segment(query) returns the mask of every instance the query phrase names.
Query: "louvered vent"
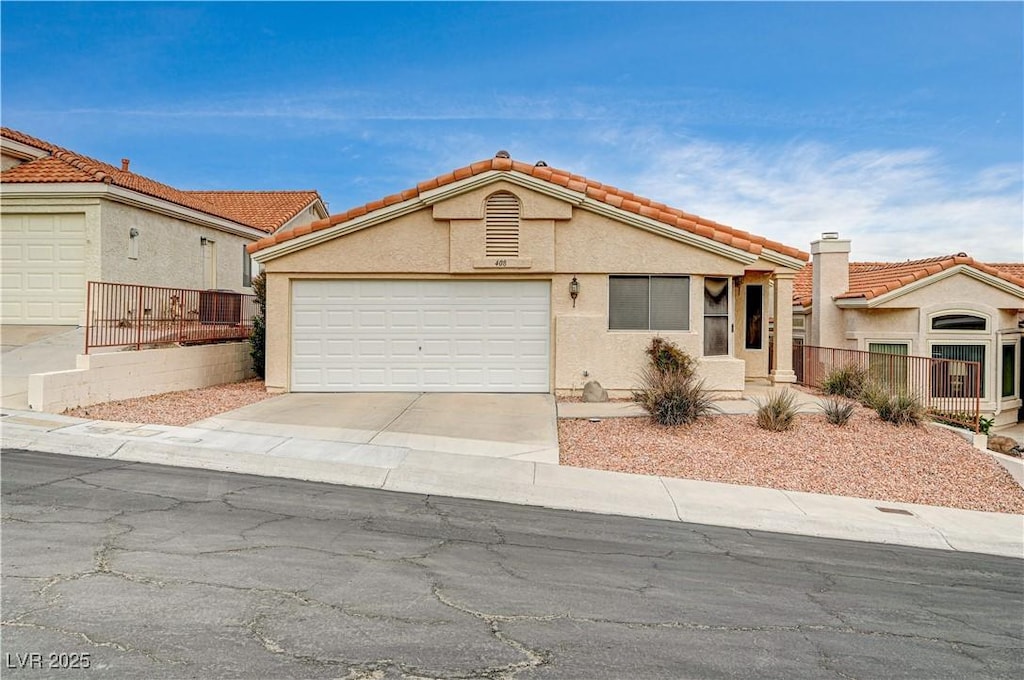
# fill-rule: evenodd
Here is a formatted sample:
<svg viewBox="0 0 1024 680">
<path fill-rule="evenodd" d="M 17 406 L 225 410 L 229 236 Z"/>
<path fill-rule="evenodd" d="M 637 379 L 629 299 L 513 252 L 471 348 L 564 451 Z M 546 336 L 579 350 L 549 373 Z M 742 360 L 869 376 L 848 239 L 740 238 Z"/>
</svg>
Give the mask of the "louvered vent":
<svg viewBox="0 0 1024 680">
<path fill-rule="evenodd" d="M 485 251 L 487 257 L 503 258 L 510 257 L 519 257 L 519 236 L 520 204 L 516 196 L 507 192 L 498 192 L 487 198 L 485 211 L 486 231 L 486 240 Z"/>
</svg>

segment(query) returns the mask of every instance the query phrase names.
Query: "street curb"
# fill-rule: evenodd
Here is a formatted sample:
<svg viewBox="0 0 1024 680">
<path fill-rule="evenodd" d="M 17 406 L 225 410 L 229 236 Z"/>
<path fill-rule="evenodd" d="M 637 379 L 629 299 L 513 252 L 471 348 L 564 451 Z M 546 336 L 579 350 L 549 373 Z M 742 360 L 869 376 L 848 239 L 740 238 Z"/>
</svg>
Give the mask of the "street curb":
<svg viewBox="0 0 1024 680">
<path fill-rule="evenodd" d="M 771 489 L 700 481 L 629 474 L 507 459 L 495 466 L 476 456 L 464 456 L 467 467 L 454 470 L 431 465 L 430 452 L 417 452 L 391 467 L 274 456 L 143 440 L 113 435 L 93 436 L 42 430 L 32 427 L 3 422 L 2 449 L 16 448 L 136 463 L 147 463 L 379 489 L 400 492 L 474 499 L 585 512 L 731 527 L 740 529 L 978 553 L 1024 558 L 1024 516 Z"/>
</svg>

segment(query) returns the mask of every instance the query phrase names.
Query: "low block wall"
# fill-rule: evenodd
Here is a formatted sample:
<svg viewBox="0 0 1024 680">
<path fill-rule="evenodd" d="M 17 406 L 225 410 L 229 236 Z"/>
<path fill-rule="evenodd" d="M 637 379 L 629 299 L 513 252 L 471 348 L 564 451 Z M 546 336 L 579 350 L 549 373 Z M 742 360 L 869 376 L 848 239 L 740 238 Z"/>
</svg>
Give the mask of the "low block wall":
<svg viewBox="0 0 1024 680">
<path fill-rule="evenodd" d="M 249 342 L 230 343 L 81 355 L 77 356 L 77 369 L 29 375 L 28 396 L 29 408 L 36 411 L 61 412 L 66 409 L 109 401 L 204 387 L 253 378 Z"/>
</svg>

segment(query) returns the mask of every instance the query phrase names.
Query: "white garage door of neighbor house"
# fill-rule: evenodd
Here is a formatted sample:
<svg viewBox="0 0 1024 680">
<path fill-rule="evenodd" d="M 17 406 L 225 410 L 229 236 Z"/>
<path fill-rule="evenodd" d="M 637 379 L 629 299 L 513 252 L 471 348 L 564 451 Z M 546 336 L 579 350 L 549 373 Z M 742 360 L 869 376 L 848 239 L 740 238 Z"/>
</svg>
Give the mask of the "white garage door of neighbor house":
<svg viewBox="0 0 1024 680">
<path fill-rule="evenodd" d="M 0 316 L 4 324 L 77 325 L 83 313 L 85 298 L 85 214 L 2 214 L 0 253 L 2 300 Z"/>
<path fill-rule="evenodd" d="M 293 282 L 291 390 L 303 391 L 549 392 L 550 284 L 546 281 L 301 280 Z"/>
</svg>

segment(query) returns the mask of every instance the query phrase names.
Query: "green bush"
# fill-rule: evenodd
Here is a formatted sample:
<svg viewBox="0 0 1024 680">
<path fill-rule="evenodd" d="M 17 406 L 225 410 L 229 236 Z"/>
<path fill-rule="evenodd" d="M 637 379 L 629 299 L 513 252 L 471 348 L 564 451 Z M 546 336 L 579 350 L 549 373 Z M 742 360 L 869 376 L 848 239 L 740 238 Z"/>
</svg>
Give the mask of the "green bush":
<svg viewBox="0 0 1024 680">
<path fill-rule="evenodd" d="M 883 420 L 897 426 L 908 425 L 918 426 L 926 415 L 926 411 L 919 398 L 911 394 L 899 394 L 894 396 L 890 395 L 886 396 L 876 407 L 879 417 Z"/>
<path fill-rule="evenodd" d="M 823 393 L 827 395 L 841 396 L 850 399 L 859 399 L 868 381 L 868 371 L 863 367 L 853 364 L 832 369 L 825 377 L 821 387 Z"/>
<path fill-rule="evenodd" d="M 692 357 L 673 343 L 656 336 L 651 341 L 646 351 L 653 368 L 662 373 L 673 372 L 682 374 L 687 377 L 695 374 L 695 363 Z"/>
<path fill-rule="evenodd" d="M 848 422 L 854 411 L 855 406 L 855 402 L 850 401 L 835 397 L 831 397 L 820 401 L 820 407 L 824 414 L 827 421 L 833 425 L 842 426 Z"/>
<path fill-rule="evenodd" d="M 794 393 L 786 390 L 770 392 L 767 399 L 763 401 L 755 399 L 754 402 L 757 406 L 757 423 L 760 428 L 778 432 L 786 431 L 794 427 L 797 410 Z"/>
<path fill-rule="evenodd" d="M 249 338 L 251 347 L 250 352 L 254 372 L 261 378 L 265 378 L 265 365 L 266 361 L 265 350 L 266 322 L 265 318 L 266 310 L 266 283 L 265 274 L 262 273 L 252 279 L 251 286 L 256 297 L 257 313 L 253 318 L 253 327 Z"/>
<path fill-rule="evenodd" d="M 965 412 L 953 412 L 937 411 L 928 414 L 933 421 L 954 427 L 961 428 L 968 428 L 968 424 L 974 417 Z M 991 429 L 995 422 L 994 418 L 979 416 L 979 432 L 986 435 L 990 434 Z"/>
<path fill-rule="evenodd" d="M 703 381 L 697 381 L 693 375 L 680 371 L 661 371 L 652 366 L 645 369 L 641 374 L 641 387 L 633 392 L 633 400 L 649 412 L 654 420 L 660 424 L 669 426 L 690 424 L 702 417 L 710 416 L 719 410 L 714 404 L 710 391 L 705 390 Z"/>
</svg>

